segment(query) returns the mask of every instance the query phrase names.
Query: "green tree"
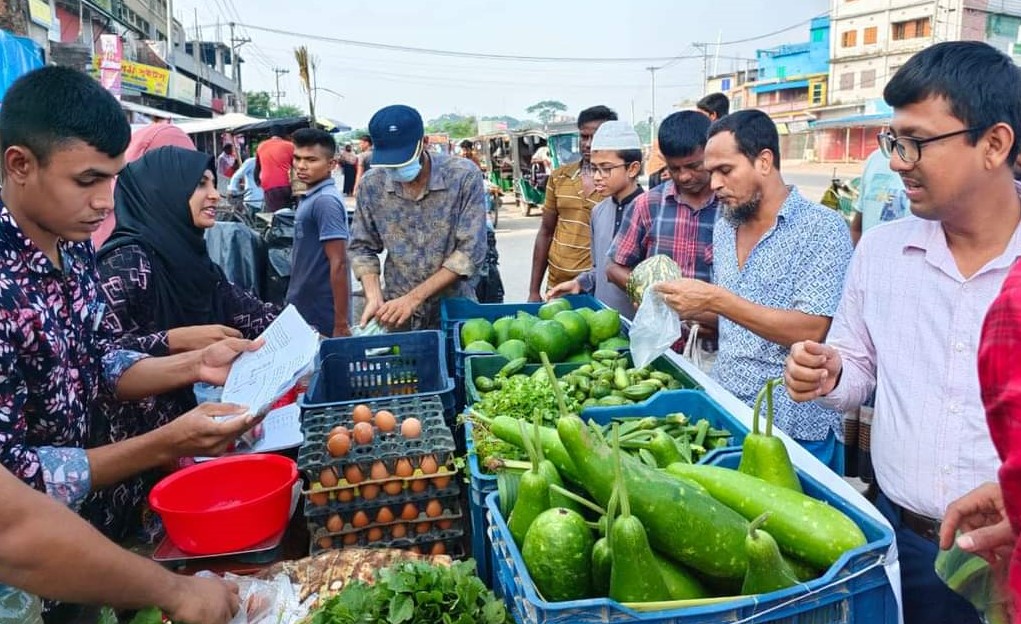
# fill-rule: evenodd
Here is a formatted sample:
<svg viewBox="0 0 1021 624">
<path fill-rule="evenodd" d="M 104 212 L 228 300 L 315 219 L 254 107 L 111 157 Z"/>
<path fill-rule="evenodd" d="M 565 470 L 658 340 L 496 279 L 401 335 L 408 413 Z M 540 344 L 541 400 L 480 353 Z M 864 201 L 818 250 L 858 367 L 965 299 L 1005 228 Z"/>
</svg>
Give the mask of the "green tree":
<svg viewBox="0 0 1021 624">
<path fill-rule="evenodd" d="M 545 127 L 555 117 L 558 112 L 566 112 L 567 106 L 561 102 L 554 100 L 545 100 L 532 105 L 525 109 L 527 113 L 536 115 Z"/>
<path fill-rule="evenodd" d="M 474 117 L 463 116 L 455 113 L 448 113 L 429 121 L 426 125 L 426 131 L 430 133 L 443 133 L 447 134 L 452 138 L 464 138 L 478 135 L 477 122 Z"/>
<path fill-rule="evenodd" d="M 297 106 L 289 104 L 284 104 L 279 107 L 273 108 L 270 112 L 270 118 L 278 118 L 297 117 L 305 115 L 305 111 Z"/>
<path fill-rule="evenodd" d="M 253 91 L 251 92 L 246 92 L 247 106 L 247 114 L 251 116 L 265 119 L 274 118 L 280 118 L 301 116 L 306 114 L 301 108 L 291 104 L 283 104 L 276 108 L 269 93 L 265 91 Z"/>
</svg>

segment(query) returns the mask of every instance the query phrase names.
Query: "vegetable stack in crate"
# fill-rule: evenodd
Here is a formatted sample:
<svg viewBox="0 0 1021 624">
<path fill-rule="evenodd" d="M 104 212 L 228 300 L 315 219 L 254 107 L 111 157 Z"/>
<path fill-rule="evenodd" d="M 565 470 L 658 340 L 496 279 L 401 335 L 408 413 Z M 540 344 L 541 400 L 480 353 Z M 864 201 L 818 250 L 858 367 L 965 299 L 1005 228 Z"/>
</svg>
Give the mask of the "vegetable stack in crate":
<svg viewBox="0 0 1021 624">
<path fill-rule="evenodd" d="M 455 444 L 450 429 L 445 425 L 443 401 L 436 396 L 404 398 L 395 397 L 365 403 L 307 410 L 303 417 L 305 440 L 298 457 L 299 468 L 308 476 L 311 486 L 305 493 L 305 512 L 311 536 L 311 553 L 346 546 L 404 548 L 426 554 L 461 554 L 464 531 L 454 457 Z"/>
</svg>

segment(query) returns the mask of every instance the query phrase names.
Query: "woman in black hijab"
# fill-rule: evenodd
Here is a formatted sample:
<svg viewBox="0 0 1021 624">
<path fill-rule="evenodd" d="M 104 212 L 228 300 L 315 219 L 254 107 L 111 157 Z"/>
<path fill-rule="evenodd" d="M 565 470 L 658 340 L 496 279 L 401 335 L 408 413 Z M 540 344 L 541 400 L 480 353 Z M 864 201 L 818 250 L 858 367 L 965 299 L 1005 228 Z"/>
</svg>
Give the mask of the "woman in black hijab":
<svg viewBox="0 0 1021 624">
<path fill-rule="evenodd" d="M 208 256 L 203 231 L 214 226 L 218 201 L 214 159 L 202 152 L 176 147 L 162 147 L 127 165 L 118 178 L 115 190 L 116 229 L 97 254 L 98 268 L 107 307 L 103 322 L 123 348 L 160 356 L 200 349 L 226 337 L 256 338 L 275 317 L 279 310 L 229 282 L 221 269 Z M 105 444 L 141 435 L 162 426 L 196 406 L 193 388 L 189 387 L 138 402 L 119 403 L 103 400 L 93 412 L 91 437 L 96 444 Z M 116 540 L 137 527 L 138 509 L 153 481 L 151 477 L 143 482 L 126 482 L 93 495 L 87 507 L 91 520 Z"/>
</svg>

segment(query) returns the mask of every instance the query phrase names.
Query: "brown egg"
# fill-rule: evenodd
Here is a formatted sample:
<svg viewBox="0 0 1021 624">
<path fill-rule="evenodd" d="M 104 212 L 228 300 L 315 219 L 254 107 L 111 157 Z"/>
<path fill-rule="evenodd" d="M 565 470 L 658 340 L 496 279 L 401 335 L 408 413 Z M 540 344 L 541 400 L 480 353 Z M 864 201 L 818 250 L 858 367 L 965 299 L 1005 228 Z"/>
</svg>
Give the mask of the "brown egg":
<svg viewBox="0 0 1021 624">
<path fill-rule="evenodd" d="M 415 504 L 411 503 L 406 503 L 402 510 L 400 517 L 404 520 L 413 520 L 419 517 L 419 511 Z"/>
<path fill-rule="evenodd" d="M 332 488 L 338 484 L 338 478 L 333 468 L 327 467 L 322 470 L 319 476 L 319 483 L 325 488 Z"/>
<path fill-rule="evenodd" d="M 432 545 L 430 551 L 430 555 L 434 556 L 445 555 L 447 551 L 444 542 L 437 542 Z"/>
<path fill-rule="evenodd" d="M 316 506 L 324 506 L 328 504 L 328 493 L 320 491 L 323 487 L 317 483 L 312 486 L 312 491 L 308 496 L 310 503 Z"/>
<path fill-rule="evenodd" d="M 398 477 L 405 478 L 411 477 L 414 473 L 414 469 L 409 459 L 405 458 L 402 458 L 397 461 L 395 466 L 394 475 Z"/>
<path fill-rule="evenodd" d="M 347 546 L 356 545 L 358 542 L 358 533 L 348 533 L 343 536 L 343 544 Z"/>
<path fill-rule="evenodd" d="M 327 437 L 333 437 L 334 435 L 338 435 L 342 434 L 350 437 L 350 433 L 347 427 L 342 425 L 339 425 L 330 430 Z"/>
<path fill-rule="evenodd" d="M 388 433 L 393 431 L 396 426 L 396 420 L 393 414 L 390 411 L 382 410 L 377 412 L 374 418 L 375 425 L 381 432 Z"/>
<path fill-rule="evenodd" d="M 420 535 L 427 533 L 432 529 L 431 523 L 427 522 L 422 522 L 415 525 L 415 532 Z"/>
<path fill-rule="evenodd" d="M 401 435 L 408 439 L 413 439 L 418 438 L 421 434 L 421 422 L 416 418 L 412 417 L 404 420 L 401 425 Z"/>
<path fill-rule="evenodd" d="M 422 553 L 421 548 L 417 546 L 413 546 L 407 550 L 412 553 L 417 555 L 421 555 Z"/>
<path fill-rule="evenodd" d="M 346 434 L 340 433 L 330 437 L 327 442 L 327 450 L 332 457 L 342 457 L 346 455 L 350 449 L 351 444 L 351 440 Z"/>
<path fill-rule="evenodd" d="M 360 483 L 364 480 L 364 476 L 357 464 L 348 465 L 344 470 L 344 477 L 347 482 L 352 485 Z"/>
<path fill-rule="evenodd" d="M 317 542 L 318 547 L 321 549 L 331 549 L 333 546 L 333 541 L 331 537 L 325 536 L 327 537 L 321 537 Z"/>
<path fill-rule="evenodd" d="M 448 519 L 446 520 L 441 520 L 436 522 L 437 527 L 442 530 L 449 530 L 453 524 L 453 520 Z"/>
<path fill-rule="evenodd" d="M 380 486 L 373 484 L 369 484 L 361 487 L 360 492 L 363 499 L 368 500 L 373 500 L 379 496 L 380 490 Z"/>
<path fill-rule="evenodd" d="M 373 437 L 373 432 L 372 425 L 366 422 L 360 422 L 353 427 L 353 434 L 354 440 L 357 444 L 366 445 L 371 444 Z"/>
<path fill-rule="evenodd" d="M 426 510 L 425 512 L 428 517 L 434 518 L 443 515 L 443 508 L 439 501 L 434 499 L 435 500 L 430 500 L 426 506 Z"/>
<path fill-rule="evenodd" d="M 371 467 L 370 472 L 370 480 L 383 480 L 390 476 L 386 466 L 382 461 L 375 461 Z"/>
<path fill-rule="evenodd" d="M 354 515 L 352 519 L 352 526 L 356 528 L 361 528 L 367 526 L 370 522 L 368 515 L 364 511 L 358 510 Z"/>
<path fill-rule="evenodd" d="M 404 538 L 407 534 L 407 524 L 395 524 L 390 529 L 391 536 L 393 539 L 397 539 Z"/>
<path fill-rule="evenodd" d="M 397 480 L 392 480 L 387 482 L 383 485 L 383 489 L 386 494 L 394 496 L 400 494 L 403 489 L 403 485 L 401 481 Z"/>
<path fill-rule="evenodd" d="M 441 477 L 436 477 L 431 480 L 435 488 L 440 490 L 444 489 L 448 487 L 450 483 L 450 476 L 439 476 Z"/>
<path fill-rule="evenodd" d="M 387 524 L 391 523 L 395 520 L 395 516 L 389 507 L 381 507 L 377 513 L 376 518 L 376 522 L 380 524 Z"/>
<path fill-rule="evenodd" d="M 343 528 L 343 522 L 341 518 L 338 514 L 333 514 L 328 518 L 326 525 L 327 531 L 331 533 L 336 533 L 340 532 Z"/>
<path fill-rule="evenodd" d="M 418 479 L 410 482 L 410 488 L 412 492 L 416 493 L 420 493 L 425 491 L 428 485 L 428 479 Z"/>
<path fill-rule="evenodd" d="M 419 467 L 424 474 L 435 474 L 439 468 L 435 457 L 431 455 L 427 455 L 421 459 Z"/>
<path fill-rule="evenodd" d="M 352 411 L 352 418 L 355 423 L 371 423 L 372 419 L 372 411 L 367 405 L 359 404 L 354 407 Z"/>
<path fill-rule="evenodd" d="M 346 489 L 338 490 L 335 494 L 338 501 L 344 503 L 352 501 L 354 498 L 354 488 L 348 488 Z"/>
<path fill-rule="evenodd" d="M 373 527 L 367 531 L 367 540 L 370 542 L 377 542 L 383 539 L 383 532 L 382 528 L 378 527 Z"/>
</svg>

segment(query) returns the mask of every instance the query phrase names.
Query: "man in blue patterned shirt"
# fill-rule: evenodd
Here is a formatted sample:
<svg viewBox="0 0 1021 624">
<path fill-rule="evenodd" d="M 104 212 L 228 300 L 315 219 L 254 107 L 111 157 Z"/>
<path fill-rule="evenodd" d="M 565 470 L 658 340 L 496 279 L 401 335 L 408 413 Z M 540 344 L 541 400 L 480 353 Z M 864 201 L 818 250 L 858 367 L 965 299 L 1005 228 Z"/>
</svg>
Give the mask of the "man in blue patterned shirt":
<svg viewBox="0 0 1021 624">
<path fill-rule="evenodd" d="M 354 275 L 362 282 L 366 300 L 361 326 L 374 318 L 383 325 L 395 329 L 438 329 L 440 322 L 440 299 L 444 297 L 464 297 L 475 299 L 476 276 L 485 259 L 487 249 L 483 178 L 480 169 L 470 160 L 423 150 L 424 128 L 420 114 L 411 107 L 396 105 L 379 110 L 370 121 L 369 128 L 374 144 L 372 167 L 360 181 L 349 254 Z M 381 283 L 379 254 L 385 250 L 387 254 L 385 268 L 385 286 Z"/>
<path fill-rule="evenodd" d="M 715 226 L 713 284 L 687 278 L 656 287 L 682 318 L 718 325 L 720 350 L 711 375 L 739 399 L 751 404 L 767 380 L 783 376 L 784 364 L 791 345 L 802 340 L 824 340 L 839 302 L 852 249 L 848 226 L 839 214 L 805 199 L 795 188 L 786 186 L 780 172 L 779 138 L 773 121 L 759 110 L 743 110 L 720 119 L 710 127 L 704 165 L 711 174 L 711 184 L 723 207 L 723 216 Z M 781 387 L 774 392 L 777 425 L 839 474 L 843 472 L 842 415 L 811 403 L 795 404 Z"/>
</svg>

